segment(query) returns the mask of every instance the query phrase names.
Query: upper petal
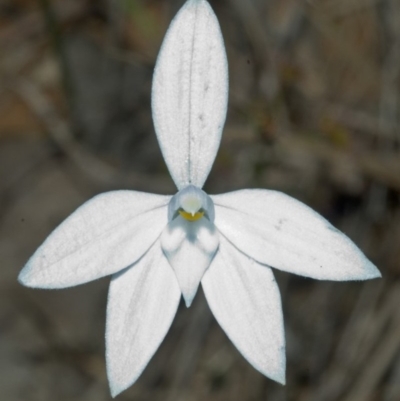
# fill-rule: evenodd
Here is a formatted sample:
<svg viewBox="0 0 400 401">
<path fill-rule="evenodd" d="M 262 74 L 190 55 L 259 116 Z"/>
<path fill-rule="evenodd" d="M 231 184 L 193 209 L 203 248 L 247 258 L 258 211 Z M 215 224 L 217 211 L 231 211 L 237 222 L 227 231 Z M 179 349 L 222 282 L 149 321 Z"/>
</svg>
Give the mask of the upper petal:
<svg viewBox="0 0 400 401">
<path fill-rule="evenodd" d="M 214 225 L 205 218 L 195 221 L 188 221 L 179 216 L 169 223 L 161 235 L 161 246 L 167 258 L 175 273 L 184 298 L 187 306 L 191 305 L 201 280 L 205 272 L 209 266 L 219 246 L 219 238 L 218 233 Z"/>
<path fill-rule="evenodd" d="M 134 383 L 140 375 L 161 343 L 169 329 L 177 310 L 181 294 L 174 274 L 165 257 L 162 253 L 159 241 L 157 241 L 145 256 L 134 265 L 126 270 L 113 276 L 110 286 L 107 310 L 106 349 L 107 371 L 112 395 L 115 396 Z"/>
<path fill-rule="evenodd" d="M 150 247 L 156 240 L 167 223 L 167 207 L 170 197 L 130 191 L 115 191 L 96 196 L 81 206 L 58 227 L 54 231 L 36 251 L 19 275 L 19 281 L 26 286 L 44 288 L 62 288 L 81 284 L 116 272 L 128 266 L 138 260 Z"/>
<path fill-rule="evenodd" d="M 228 65 L 223 40 L 217 18 L 206 0 L 189 0 L 183 6 L 169 27 L 159 54 L 154 73 L 152 95 L 152 105 L 154 125 L 163 155 L 174 182 L 180 190 L 190 184 L 202 187 L 210 171 L 218 149 L 226 114 L 228 95 Z"/>
<path fill-rule="evenodd" d="M 259 371 L 272 379 L 281 383 L 285 383 L 285 345 L 282 310 L 279 289 L 270 268 L 261 265 L 240 252 L 221 235 L 220 242 L 220 247 L 210 267 L 203 277 L 202 284 L 209 305 L 216 319 L 233 343 L 248 361 Z"/>
<path fill-rule="evenodd" d="M 305 276 L 323 280 L 362 280 L 380 277 L 380 272 L 365 256 L 349 238 L 331 225 L 328 221 L 306 205 L 280 192 L 263 190 L 243 190 L 211 197 L 215 203 L 216 217 L 215 223 L 220 232 L 228 238 L 237 248 L 258 261 L 278 269 Z"/>
</svg>

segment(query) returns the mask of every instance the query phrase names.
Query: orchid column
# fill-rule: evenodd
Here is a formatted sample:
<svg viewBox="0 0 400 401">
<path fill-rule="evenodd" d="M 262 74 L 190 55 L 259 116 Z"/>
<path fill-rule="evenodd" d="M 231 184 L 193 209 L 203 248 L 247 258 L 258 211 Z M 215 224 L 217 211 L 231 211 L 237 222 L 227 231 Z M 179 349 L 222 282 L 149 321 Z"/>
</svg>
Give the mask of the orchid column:
<svg viewBox="0 0 400 401">
<path fill-rule="evenodd" d="M 285 383 L 285 344 L 280 295 L 271 268 L 277 269 L 321 280 L 364 280 L 380 277 L 379 271 L 347 237 L 309 207 L 282 193 L 265 190 L 245 190 L 210 197 L 201 189 L 208 176 L 219 146 L 226 113 L 228 94 L 228 68 L 224 45 L 217 19 L 206 0 L 188 0 L 172 22 L 160 51 L 154 74 L 152 100 L 154 125 L 164 158 L 179 192 L 173 196 L 163 196 L 132 191 L 115 191 L 99 195 L 83 205 L 60 225 L 34 254 L 20 273 L 19 280 L 23 285 L 39 288 L 64 288 L 85 283 L 112 274 L 107 312 L 106 347 L 107 369 L 112 396 L 115 396 L 135 382 L 159 346 L 169 329 L 182 296 L 189 307 L 201 283 L 211 310 L 224 331 L 247 360 L 263 374 L 281 383 Z"/>
</svg>

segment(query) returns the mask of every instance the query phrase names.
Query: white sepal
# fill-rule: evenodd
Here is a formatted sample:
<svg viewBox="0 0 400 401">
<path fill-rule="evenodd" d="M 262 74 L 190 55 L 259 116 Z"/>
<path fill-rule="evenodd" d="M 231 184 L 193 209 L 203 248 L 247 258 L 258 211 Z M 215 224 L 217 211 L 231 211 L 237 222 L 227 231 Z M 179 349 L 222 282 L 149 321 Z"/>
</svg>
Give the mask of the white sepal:
<svg viewBox="0 0 400 401">
<path fill-rule="evenodd" d="M 107 371 L 112 395 L 114 397 L 134 383 L 140 375 L 163 340 L 175 316 L 181 295 L 176 278 L 161 249 L 158 240 L 144 257 L 130 268 L 113 276 L 110 286 L 107 309 L 106 350 Z"/>
<path fill-rule="evenodd" d="M 216 319 L 232 342 L 253 367 L 268 377 L 280 383 L 285 384 L 285 345 L 283 319 L 279 289 L 270 268 L 261 265 L 241 253 L 222 236 L 220 236 L 220 247 L 210 267 L 205 274 L 202 281 L 203 289 L 210 308 Z"/>
<path fill-rule="evenodd" d="M 81 206 L 58 227 L 53 232 L 37 250 L 20 273 L 19 280 L 24 286 L 42 288 L 64 288 L 84 283 L 120 271 L 136 261 L 146 252 L 159 236 L 167 224 L 167 206 L 171 197 L 150 194 L 132 191 L 115 191 L 96 196 Z"/>
<path fill-rule="evenodd" d="M 222 36 L 217 18 L 206 0 L 188 0 L 173 20 L 167 32 L 159 54 L 154 73 L 152 93 L 152 106 L 155 129 L 163 155 L 173 180 L 180 190 L 190 184 L 201 188 L 206 180 L 218 150 L 226 115 L 228 96 L 228 65 Z"/>
<path fill-rule="evenodd" d="M 211 197 L 215 203 L 216 216 L 215 225 L 238 249 L 259 262 L 281 270 L 316 279 L 340 281 L 355 280 L 364 280 L 380 277 L 380 272 L 348 237 L 334 227 L 325 219 L 306 205 L 280 192 L 264 190 L 244 190 Z"/>
<path fill-rule="evenodd" d="M 201 280 L 205 272 L 209 266 L 218 248 L 219 242 L 219 237 L 214 225 L 204 218 L 194 222 L 188 221 L 180 216 L 171 221 L 161 235 L 161 246 L 167 258 L 175 273 L 184 298 L 188 308 L 191 305 Z"/>
</svg>

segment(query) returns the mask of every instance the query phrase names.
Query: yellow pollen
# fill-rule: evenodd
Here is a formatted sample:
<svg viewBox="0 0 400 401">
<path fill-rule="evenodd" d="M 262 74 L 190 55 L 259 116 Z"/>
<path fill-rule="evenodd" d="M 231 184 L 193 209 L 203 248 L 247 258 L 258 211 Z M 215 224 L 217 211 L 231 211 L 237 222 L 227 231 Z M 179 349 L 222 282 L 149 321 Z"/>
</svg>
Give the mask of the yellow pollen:
<svg viewBox="0 0 400 401">
<path fill-rule="evenodd" d="M 182 210 L 179 210 L 179 214 L 184 218 L 189 221 L 193 222 L 198 220 L 202 218 L 204 215 L 204 211 L 200 212 L 198 212 L 193 215 Z"/>
</svg>

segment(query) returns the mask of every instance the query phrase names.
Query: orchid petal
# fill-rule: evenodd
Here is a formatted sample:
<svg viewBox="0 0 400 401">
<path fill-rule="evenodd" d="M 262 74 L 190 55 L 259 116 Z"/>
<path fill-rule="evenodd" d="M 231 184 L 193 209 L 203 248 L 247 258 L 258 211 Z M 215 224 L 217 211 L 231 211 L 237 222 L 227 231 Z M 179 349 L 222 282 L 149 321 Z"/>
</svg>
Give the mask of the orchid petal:
<svg viewBox="0 0 400 401">
<path fill-rule="evenodd" d="M 216 319 L 233 343 L 247 360 L 261 373 L 280 383 L 285 384 L 285 345 L 283 319 L 279 289 L 270 268 L 259 264 L 240 252 L 221 235 L 219 250 L 210 267 L 205 274 L 202 281 L 203 289 L 210 308 Z"/>
<path fill-rule="evenodd" d="M 231 241 L 238 249 L 259 262 L 281 270 L 308 277 L 321 280 L 332 280 L 339 281 L 372 279 L 381 276 L 378 270 L 347 236 L 335 228 L 325 219 L 306 205 L 280 192 L 264 190 L 243 190 L 211 197 L 215 203 L 216 217 L 215 223 L 219 231 Z"/>
<path fill-rule="evenodd" d="M 169 223 L 161 235 L 161 246 L 170 264 L 175 272 L 180 287 L 187 306 L 191 305 L 201 280 L 205 272 L 209 266 L 218 248 L 219 242 L 219 237 L 214 225 L 205 218 L 195 221 L 188 221 L 179 216 Z"/>
<path fill-rule="evenodd" d="M 188 0 L 181 9 L 170 25 L 161 48 L 154 73 L 152 93 L 152 106 L 155 129 L 163 155 L 173 180 L 180 190 L 190 184 L 201 188 L 206 180 L 218 150 L 226 115 L 228 96 L 228 65 L 222 36 L 217 18 L 206 0 Z"/>
<path fill-rule="evenodd" d="M 37 250 L 19 275 L 19 281 L 28 287 L 49 288 L 64 288 L 84 283 L 119 271 L 134 263 L 150 248 L 167 224 L 167 207 L 170 197 L 130 191 L 115 191 L 96 196 L 81 206 L 58 227 L 53 232 Z"/>
<path fill-rule="evenodd" d="M 107 371 L 110 384 L 111 392 L 114 397 L 134 383 L 140 375 L 163 340 L 170 327 L 176 313 L 181 295 L 176 278 L 157 241 L 145 256 L 129 268 L 113 276 L 110 286 L 107 311 L 106 346 Z"/>
</svg>

